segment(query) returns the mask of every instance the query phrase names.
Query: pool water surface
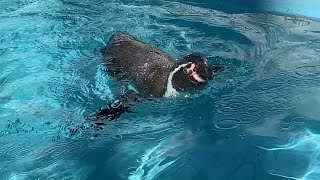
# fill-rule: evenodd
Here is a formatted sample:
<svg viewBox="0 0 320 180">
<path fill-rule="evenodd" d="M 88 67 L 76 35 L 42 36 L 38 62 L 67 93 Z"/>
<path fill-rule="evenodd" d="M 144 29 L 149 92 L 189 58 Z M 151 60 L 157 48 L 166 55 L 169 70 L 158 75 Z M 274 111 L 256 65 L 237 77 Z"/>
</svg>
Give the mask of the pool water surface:
<svg viewBox="0 0 320 180">
<path fill-rule="evenodd" d="M 310 17 L 281 12 L 267 3 L 244 4 L 236 0 L 226 3 L 219 1 L 188 1 L 140 0 L 136 1 L 102 0 L 46 0 L 5 0 L 0 2 L 0 155 L 0 179 L 131 179 L 159 179 L 240 180 L 293 179 L 316 180 L 320 175 L 320 123 L 320 21 L 315 17 Z M 122 86 L 105 72 L 100 51 L 115 31 L 125 31 L 146 42 L 151 43 L 167 52 L 176 59 L 193 52 L 203 53 L 210 63 L 220 63 L 225 67 L 204 90 L 172 98 L 163 98 L 138 103 L 132 108 L 136 113 L 125 113 L 119 120 L 111 122 L 95 138 L 90 130 L 84 131 L 75 137 L 70 137 L 68 132 L 83 122 L 86 116 L 96 111 L 117 96 Z"/>
</svg>

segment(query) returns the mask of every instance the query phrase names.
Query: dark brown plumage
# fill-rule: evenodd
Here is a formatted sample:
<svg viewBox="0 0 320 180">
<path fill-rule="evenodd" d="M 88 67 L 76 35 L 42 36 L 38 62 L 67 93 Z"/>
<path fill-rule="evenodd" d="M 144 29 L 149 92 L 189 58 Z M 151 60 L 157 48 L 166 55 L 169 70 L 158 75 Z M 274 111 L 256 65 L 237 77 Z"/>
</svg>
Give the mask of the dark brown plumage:
<svg viewBox="0 0 320 180">
<path fill-rule="evenodd" d="M 146 96 L 163 97 L 167 91 L 168 81 L 171 72 L 181 65 L 186 64 L 175 72 L 172 77 L 172 87 L 177 91 L 183 91 L 199 89 L 203 88 L 207 81 L 211 79 L 212 75 L 212 72 L 205 60 L 200 54 L 192 54 L 185 57 L 178 61 L 173 60 L 169 55 L 153 45 L 145 43 L 128 34 L 122 32 L 118 32 L 111 37 L 107 46 L 103 51 L 104 61 L 108 73 L 120 80 L 124 79 L 131 80 L 142 95 Z M 190 68 L 190 64 L 187 63 L 195 63 L 197 69 L 195 72 L 205 81 L 201 82 L 197 82 L 192 75 L 183 70 L 183 68 Z"/>
</svg>

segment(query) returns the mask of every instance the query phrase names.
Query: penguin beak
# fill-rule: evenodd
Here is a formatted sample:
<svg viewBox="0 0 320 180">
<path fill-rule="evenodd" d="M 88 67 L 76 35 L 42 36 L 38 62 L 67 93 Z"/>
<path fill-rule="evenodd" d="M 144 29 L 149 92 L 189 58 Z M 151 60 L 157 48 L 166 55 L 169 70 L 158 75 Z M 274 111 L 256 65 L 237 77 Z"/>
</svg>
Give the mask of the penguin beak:
<svg viewBox="0 0 320 180">
<path fill-rule="evenodd" d="M 206 62 L 205 64 L 203 64 L 199 65 L 197 69 L 197 73 L 206 81 L 211 80 L 213 75 L 213 71 L 212 70 L 207 64 Z"/>
</svg>

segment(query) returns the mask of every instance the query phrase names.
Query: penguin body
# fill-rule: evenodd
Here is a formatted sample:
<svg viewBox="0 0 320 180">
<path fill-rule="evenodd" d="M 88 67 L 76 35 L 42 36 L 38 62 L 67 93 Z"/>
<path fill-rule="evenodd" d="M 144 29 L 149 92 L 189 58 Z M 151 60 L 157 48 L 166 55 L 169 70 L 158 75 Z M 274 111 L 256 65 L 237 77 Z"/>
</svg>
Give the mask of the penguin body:
<svg viewBox="0 0 320 180">
<path fill-rule="evenodd" d="M 200 89 L 204 87 L 208 80 L 212 79 L 212 72 L 208 65 L 207 60 L 200 54 L 190 54 L 177 61 L 173 60 L 169 55 L 153 45 L 145 43 L 130 35 L 122 32 L 117 32 L 110 39 L 107 46 L 103 52 L 104 62 L 106 66 L 106 70 L 110 75 L 119 79 L 120 80 L 124 80 L 131 81 L 138 90 L 141 95 L 147 97 L 166 97 L 175 95 L 178 92 Z"/>
</svg>

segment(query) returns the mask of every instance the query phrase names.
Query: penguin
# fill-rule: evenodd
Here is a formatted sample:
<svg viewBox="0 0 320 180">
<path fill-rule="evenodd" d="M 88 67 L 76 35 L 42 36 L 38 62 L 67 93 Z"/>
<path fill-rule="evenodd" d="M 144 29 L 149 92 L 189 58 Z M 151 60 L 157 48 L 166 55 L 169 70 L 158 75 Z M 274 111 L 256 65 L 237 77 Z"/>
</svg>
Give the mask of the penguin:
<svg viewBox="0 0 320 180">
<path fill-rule="evenodd" d="M 153 45 L 143 42 L 129 34 L 122 32 L 117 32 L 111 37 L 107 46 L 103 51 L 104 64 L 105 64 L 108 74 L 120 80 L 123 79 L 128 80 L 132 83 L 142 96 L 147 97 L 165 97 L 176 96 L 179 92 L 183 92 L 201 89 L 204 88 L 208 81 L 212 79 L 213 73 L 212 69 L 208 66 L 208 61 L 199 53 L 190 54 L 184 57 L 180 60 L 174 60 L 169 55 Z"/>
<path fill-rule="evenodd" d="M 107 74 L 116 79 L 123 84 L 129 84 L 135 88 L 124 88 L 123 93 L 116 99 L 105 107 L 99 109 L 99 111 L 86 120 L 94 123 L 90 126 L 97 126 L 101 129 L 107 119 L 109 121 L 118 119 L 120 115 L 126 112 L 131 112 L 131 105 L 140 99 L 153 98 L 161 98 L 176 97 L 179 93 L 195 91 L 203 89 L 213 77 L 220 68 L 219 66 L 209 66 L 208 61 L 201 53 L 192 53 L 183 57 L 179 60 L 175 60 L 167 53 L 158 48 L 152 44 L 144 42 L 133 36 L 125 32 L 117 32 L 112 35 L 107 44 L 101 51 L 103 58 L 103 63 Z"/>
</svg>

